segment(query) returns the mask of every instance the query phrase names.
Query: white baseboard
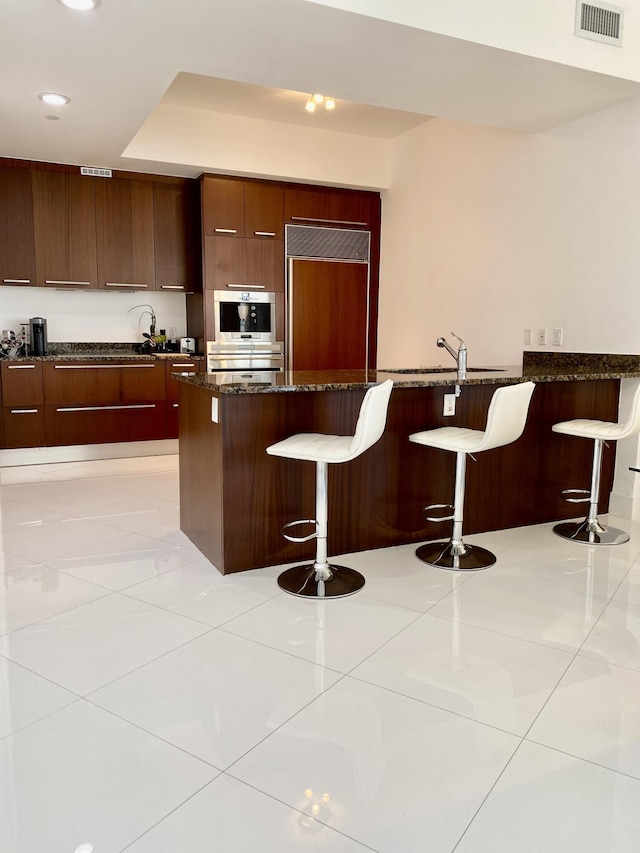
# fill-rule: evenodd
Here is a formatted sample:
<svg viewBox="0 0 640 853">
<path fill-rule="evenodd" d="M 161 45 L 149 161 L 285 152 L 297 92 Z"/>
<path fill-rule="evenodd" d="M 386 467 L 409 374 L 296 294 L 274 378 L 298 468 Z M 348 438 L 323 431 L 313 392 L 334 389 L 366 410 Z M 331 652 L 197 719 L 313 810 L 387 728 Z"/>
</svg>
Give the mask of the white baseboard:
<svg viewBox="0 0 640 853">
<path fill-rule="evenodd" d="M 0 468 L 28 465 L 36 465 L 67 462 L 77 462 L 109 459 L 176 454 L 178 450 L 178 438 L 162 440 L 100 444 L 11 449 L 0 450 Z"/>
</svg>

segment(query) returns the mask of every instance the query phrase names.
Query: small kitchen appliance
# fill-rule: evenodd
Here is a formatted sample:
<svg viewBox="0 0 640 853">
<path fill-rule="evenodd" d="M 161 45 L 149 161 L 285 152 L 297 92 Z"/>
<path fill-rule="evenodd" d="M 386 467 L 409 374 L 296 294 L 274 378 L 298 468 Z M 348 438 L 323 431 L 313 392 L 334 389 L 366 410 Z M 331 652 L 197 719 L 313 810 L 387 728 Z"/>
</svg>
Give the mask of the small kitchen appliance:
<svg viewBox="0 0 640 853">
<path fill-rule="evenodd" d="M 30 341 L 31 355 L 36 356 L 43 356 L 47 355 L 48 340 L 47 335 L 47 320 L 41 317 L 34 317 L 29 320 L 30 330 Z"/>
<path fill-rule="evenodd" d="M 180 353 L 184 353 L 194 355 L 196 354 L 196 342 L 195 338 L 191 337 L 181 337 L 179 344 L 179 349 Z"/>
<path fill-rule="evenodd" d="M 237 341 L 275 342 L 276 338 L 275 322 L 276 304 L 276 294 L 272 292 L 247 291 L 214 291 L 214 317 L 215 339 L 217 343 Z"/>
</svg>

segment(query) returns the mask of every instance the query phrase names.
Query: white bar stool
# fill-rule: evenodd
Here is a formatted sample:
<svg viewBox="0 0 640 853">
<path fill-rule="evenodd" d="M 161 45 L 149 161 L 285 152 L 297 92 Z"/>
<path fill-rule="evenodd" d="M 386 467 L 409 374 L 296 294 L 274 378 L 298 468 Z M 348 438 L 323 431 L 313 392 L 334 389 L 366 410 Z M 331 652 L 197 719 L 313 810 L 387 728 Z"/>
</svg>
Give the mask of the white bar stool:
<svg viewBox="0 0 640 853">
<path fill-rule="evenodd" d="M 608 422 L 596 420 L 577 419 L 556 424 L 551 429 L 557 433 L 594 440 L 594 448 L 590 490 L 580 489 L 568 489 L 561 492 L 569 503 L 589 502 L 589 510 L 586 518 L 578 522 L 562 522 L 554 526 L 553 531 L 558 536 L 578 542 L 595 545 L 612 545 L 621 544 L 629 540 L 629 535 L 623 530 L 602 525 L 597 517 L 602 461 L 602 446 L 607 440 L 614 441 L 625 438 L 640 431 L 640 383 L 632 400 L 629 417 L 623 422 Z"/>
<path fill-rule="evenodd" d="M 266 448 L 268 454 L 287 458 L 312 461 L 316 463 L 316 519 L 307 519 L 291 522 L 283 527 L 283 536 L 291 542 L 305 542 L 315 538 L 317 542 L 315 562 L 286 569 L 278 578 L 278 584 L 284 591 L 300 597 L 321 598 L 338 598 L 350 595 L 361 589 L 366 579 L 358 572 L 350 568 L 327 563 L 328 487 L 328 464 L 344 463 L 356 458 L 378 441 L 384 431 L 389 400 L 393 385 L 392 379 L 371 388 L 366 392 L 360 410 L 354 435 L 348 436 L 304 433 L 291 436 Z M 316 529 L 309 536 L 297 537 L 286 534 L 284 530 L 303 524 L 314 524 Z"/>
<path fill-rule="evenodd" d="M 425 563 L 440 568 L 458 571 L 472 571 L 486 569 L 497 561 L 492 552 L 478 546 L 466 545 L 462 540 L 466 461 L 466 455 L 488 450 L 511 443 L 518 439 L 524 430 L 531 397 L 535 386 L 533 382 L 525 382 L 515 385 L 500 387 L 494 392 L 489 407 L 485 431 L 456 427 L 442 427 L 409 435 L 412 442 L 456 453 L 456 467 L 454 493 L 454 504 L 436 504 L 425 507 L 425 511 L 450 508 L 454 511 L 452 515 L 441 517 L 427 517 L 428 521 L 453 520 L 451 540 L 427 543 L 416 550 L 416 555 Z"/>
</svg>

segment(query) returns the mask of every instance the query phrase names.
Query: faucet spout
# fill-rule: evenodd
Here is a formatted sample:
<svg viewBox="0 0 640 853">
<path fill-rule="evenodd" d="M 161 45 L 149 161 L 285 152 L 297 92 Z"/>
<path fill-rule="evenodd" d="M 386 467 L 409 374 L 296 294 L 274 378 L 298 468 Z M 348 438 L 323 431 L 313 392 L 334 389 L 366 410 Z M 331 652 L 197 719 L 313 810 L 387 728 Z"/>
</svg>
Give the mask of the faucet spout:
<svg viewBox="0 0 640 853">
<path fill-rule="evenodd" d="M 456 361 L 459 381 L 465 379 L 467 374 L 467 347 L 464 341 L 457 335 L 453 332 L 450 334 L 460 342 L 457 353 L 444 337 L 437 338 L 436 344 L 439 347 L 445 348 Z"/>
</svg>

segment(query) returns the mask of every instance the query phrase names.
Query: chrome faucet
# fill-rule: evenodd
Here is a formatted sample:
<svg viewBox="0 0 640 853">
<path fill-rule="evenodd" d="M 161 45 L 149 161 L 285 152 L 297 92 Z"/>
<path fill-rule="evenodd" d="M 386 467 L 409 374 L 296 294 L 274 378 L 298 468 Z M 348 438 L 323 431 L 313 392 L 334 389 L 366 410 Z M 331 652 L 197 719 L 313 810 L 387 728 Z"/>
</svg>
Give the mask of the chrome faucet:
<svg viewBox="0 0 640 853">
<path fill-rule="evenodd" d="M 452 336 L 458 340 L 460 343 L 457 353 L 453 348 L 443 337 L 438 338 L 436 342 L 437 346 L 446 349 L 457 362 L 458 381 L 466 379 L 467 371 L 467 347 L 463 340 L 455 333 L 451 332 Z M 456 396 L 459 396 L 459 386 L 456 386 Z"/>
</svg>

